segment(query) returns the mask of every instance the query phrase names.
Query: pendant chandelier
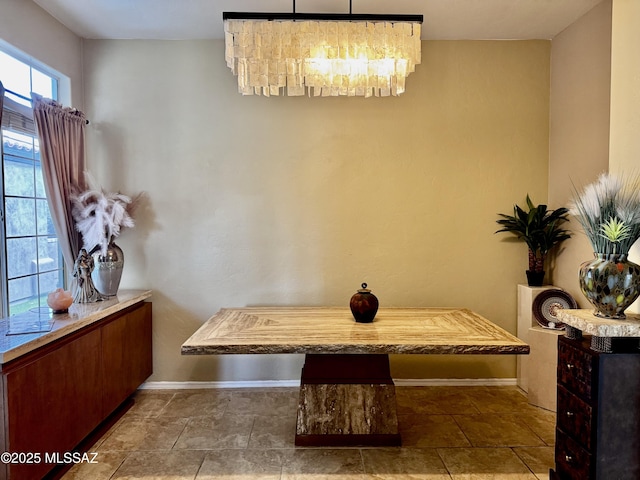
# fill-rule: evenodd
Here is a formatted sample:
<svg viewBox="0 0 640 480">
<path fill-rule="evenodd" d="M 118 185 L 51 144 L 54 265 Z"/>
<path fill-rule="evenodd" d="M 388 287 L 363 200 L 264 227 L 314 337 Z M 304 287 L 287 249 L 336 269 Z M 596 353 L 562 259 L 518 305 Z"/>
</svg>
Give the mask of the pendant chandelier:
<svg viewBox="0 0 640 480">
<path fill-rule="evenodd" d="M 244 95 L 278 95 L 285 93 L 290 96 L 310 95 L 317 96 L 396 96 L 404 92 L 406 78 L 421 61 L 421 31 L 422 15 L 367 15 L 351 13 L 351 0 L 348 14 L 320 14 L 296 13 L 293 0 L 293 13 L 253 13 L 223 12 L 225 36 L 225 57 L 227 65 L 238 78 L 238 91 Z"/>
</svg>

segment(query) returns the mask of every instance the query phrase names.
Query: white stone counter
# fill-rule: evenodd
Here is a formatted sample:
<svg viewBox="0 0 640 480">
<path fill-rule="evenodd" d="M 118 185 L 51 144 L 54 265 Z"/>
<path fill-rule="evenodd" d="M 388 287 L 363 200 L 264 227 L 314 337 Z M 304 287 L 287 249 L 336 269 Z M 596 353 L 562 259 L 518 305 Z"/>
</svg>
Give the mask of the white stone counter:
<svg viewBox="0 0 640 480">
<path fill-rule="evenodd" d="M 640 315 L 627 313 L 625 320 L 619 320 L 607 319 L 598 317 L 593 314 L 593 309 L 566 309 L 557 311 L 559 320 L 567 325 L 583 332 L 583 334 L 592 335 L 596 337 L 640 337 Z"/>
<path fill-rule="evenodd" d="M 47 344 L 103 319 L 128 307 L 151 297 L 152 293 L 150 290 L 121 290 L 115 297 L 99 302 L 84 304 L 72 304 L 67 313 L 59 314 L 54 314 L 48 309 L 38 309 L 6 318 L 0 319 L 0 365 L 3 365 Z M 14 332 L 39 330 L 45 330 L 35 333 L 14 333 Z"/>
</svg>

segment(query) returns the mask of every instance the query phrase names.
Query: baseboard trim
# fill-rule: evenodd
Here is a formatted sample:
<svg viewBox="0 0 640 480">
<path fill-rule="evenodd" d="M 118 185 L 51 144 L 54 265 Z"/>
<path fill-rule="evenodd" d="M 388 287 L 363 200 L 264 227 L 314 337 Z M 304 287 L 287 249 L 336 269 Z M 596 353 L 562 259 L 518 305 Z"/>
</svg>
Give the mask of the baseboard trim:
<svg viewBox="0 0 640 480">
<path fill-rule="evenodd" d="M 271 381 L 215 381 L 203 382 L 194 381 L 178 382 L 166 381 L 146 382 L 139 387 L 139 389 L 215 389 L 238 388 L 267 388 L 290 387 L 299 387 L 301 381 L 297 380 L 275 380 Z"/>
<path fill-rule="evenodd" d="M 393 381 L 396 386 L 405 386 L 409 387 L 414 386 L 517 386 L 517 378 L 492 378 L 470 379 L 442 378 L 444 379 L 412 379 L 394 378 Z"/>
<path fill-rule="evenodd" d="M 139 388 L 148 390 L 161 389 L 171 390 L 176 389 L 214 389 L 237 388 L 267 388 L 290 387 L 297 387 L 301 384 L 299 380 L 271 380 L 269 381 L 222 381 L 200 382 L 186 381 L 188 382 L 153 381 L 142 384 Z M 495 378 L 473 379 L 400 379 L 393 379 L 396 386 L 406 387 L 421 386 L 517 386 L 517 378 Z"/>
</svg>

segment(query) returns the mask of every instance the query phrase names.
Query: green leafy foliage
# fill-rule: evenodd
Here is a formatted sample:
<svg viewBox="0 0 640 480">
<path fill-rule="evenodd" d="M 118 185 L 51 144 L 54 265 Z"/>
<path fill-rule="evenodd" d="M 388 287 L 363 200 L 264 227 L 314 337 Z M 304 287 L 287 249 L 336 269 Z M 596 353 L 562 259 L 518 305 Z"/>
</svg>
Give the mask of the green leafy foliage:
<svg viewBox="0 0 640 480">
<path fill-rule="evenodd" d="M 526 243 L 529 249 L 529 269 L 533 271 L 544 271 L 544 262 L 549 251 L 559 244 L 571 237 L 571 233 L 560 226 L 568 220 L 568 209 L 563 207 L 553 210 L 548 209 L 547 204 L 535 205 L 527 194 L 526 200 L 527 210 L 515 204 L 513 215 L 499 214 L 500 219 L 496 221 L 502 227 L 494 233 L 506 232 L 511 233 Z"/>
<path fill-rule="evenodd" d="M 622 221 L 616 218 L 611 218 L 607 221 L 601 225 L 601 234 L 604 238 L 613 243 L 618 243 L 628 238 L 631 232 L 631 228 Z"/>
</svg>

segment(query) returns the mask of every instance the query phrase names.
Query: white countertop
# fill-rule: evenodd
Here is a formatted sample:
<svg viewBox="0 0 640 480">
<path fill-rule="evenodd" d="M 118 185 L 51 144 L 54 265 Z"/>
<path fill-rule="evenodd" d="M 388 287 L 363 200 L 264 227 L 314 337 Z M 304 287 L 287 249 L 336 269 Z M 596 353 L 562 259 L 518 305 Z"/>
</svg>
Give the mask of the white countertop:
<svg viewBox="0 0 640 480">
<path fill-rule="evenodd" d="M 130 306 L 149 298 L 153 293 L 149 290 L 122 290 L 114 297 L 96 303 L 72 304 L 67 313 L 59 314 L 54 314 L 48 309 L 40 309 L 41 313 L 32 311 L 0 319 L 0 366 L 4 364 L 49 343 L 118 312 Z M 40 324 L 45 331 L 33 333 L 10 334 L 31 323 Z"/>
<path fill-rule="evenodd" d="M 626 319 L 620 320 L 608 319 L 597 317 L 593 314 L 593 309 L 559 309 L 558 314 L 559 320 L 567 325 L 582 331 L 585 334 L 592 335 L 598 337 L 640 337 L 640 314 L 626 313 Z"/>
</svg>

